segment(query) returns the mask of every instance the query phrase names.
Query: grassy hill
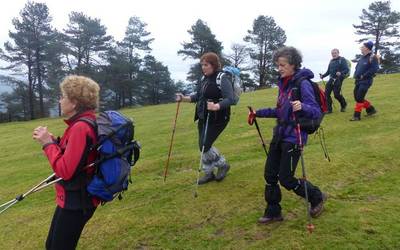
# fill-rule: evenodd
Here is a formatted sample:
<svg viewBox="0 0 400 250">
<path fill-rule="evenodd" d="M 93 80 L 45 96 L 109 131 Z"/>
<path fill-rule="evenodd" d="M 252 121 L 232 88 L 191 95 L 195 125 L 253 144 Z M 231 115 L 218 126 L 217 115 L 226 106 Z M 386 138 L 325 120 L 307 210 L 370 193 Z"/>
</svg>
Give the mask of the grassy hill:
<svg viewBox="0 0 400 250">
<path fill-rule="evenodd" d="M 193 194 L 199 160 L 196 126 L 193 122 L 194 104 L 182 104 L 178 120 L 167 182 L 163 183 L 163 170 L 166 162 L 176 104 L 161 105 L 121 111 L 136 121 L 136 137 L 142 144 L 142 155 L 132 172 L 134 183 L 124 195 L 123 201 L 115 201 L 99 208 L 84 230 L 78 248 L 85 249 L 400 249 L 400 227 L 399 197 L 400 169 L 400 115 L 399 110 L 400 74 L 378 76 L 367 97 L 377 107 L 378 113 L 375 117 L 363 117 L 362 122 L 349 122 L 354 102 L 352 96 L 353 80 L 345 80 L 343 92 L 350 105 L 346 113 L 338 113 L 338 102 L 333 113 L 324 119 L 326 142 L 332 159 L 330 163 L 325 160 L 317 137 L 311 136 L 305 151 L 305 162 L 309 179 L 329 194 L 325 213 L 313 222 L 316 228 L 312 235 L 305 231 L 306 221 L 304 202 L 293 193 L 283 190 L 283 208 L 284 222 L 267 226 L 255 224 L 265 207 L 263 195 L 264 185 L 263 173 L 265 158 L 255 127 L 247 126 L 247 104 L 256 108 L 274 106 L 277 89 L 270 89 L 243 94 L 239 104 L 233 108 L 231 122 L 216 144 L 229 161 L 232 167 L 226 179 L 220 183 L 215 182 L 199 187 L 199 197 L 194 199 Z M 61 119 L 43 119 L 29 122 L 20 122 L 0 125 L 0 203 L 3 203 L 28 190 L 50 174 L 50 167 L 38 144 L 31 139 L 32 129 L 39 125 L 47 125 L 54 134 L 62 134 L 65 127 Z M 54 190 L 49 189 L 33 194 L 0 215 L 0 249 L 43 249 L 54 207 Z M 266 140 L 270 139 L 274 121 L 270 119 L 260 119 L 259 124 Z M 297 173 L 301 173 L 299 164 Z"/>
</svg>

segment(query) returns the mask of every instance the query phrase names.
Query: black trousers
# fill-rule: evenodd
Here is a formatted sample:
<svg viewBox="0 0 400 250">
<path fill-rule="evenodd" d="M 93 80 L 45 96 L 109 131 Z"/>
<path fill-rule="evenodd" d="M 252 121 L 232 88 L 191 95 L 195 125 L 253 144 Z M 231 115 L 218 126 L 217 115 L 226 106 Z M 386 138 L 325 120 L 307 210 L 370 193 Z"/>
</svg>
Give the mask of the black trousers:
<svg viewBox="0 0 400 250">
<path fill-rule="evenodd" d="M 217 123 L 212 122 L 211 118 L 208 125 L 207 130 L 206 132 L 205 129 L 205 124 L 206 120 L 200 119 L 198 121 L 198 130 L 199 138 L 198 142 L 200 152 L 202 149 L 203 143 L 204 133 L 206 133 L 205 144 L 204 152 L 207 152 L 212 146 L 215 141 L 218 137 L 223 131 L 226 127 L 229 121 L 229 120 L 223 122 Z"/>
<path fill-rule="evenodd" d="M 347 104 L 345 99 L 341 93 L 341 89 L 342 85 L 344 79 L 342 77 L 338 77 L 335 82 L 334 78 L 330 78 L 326 85 L 325 91 L 326 99 L 327 99 L 328 111 L 332 111 L 332 102 L 331 93 L 333 89 L 335 99 L 337 99 L 341 106 L 341 108 L 345 108 Z"/>
<path fill-rule="evenodd" d="M 76 248 L 79 239 L 82 231 L 85 225 L 92 216 L 96 208 L 88 209 L 84 212 L 83 210 L 72 210 L 64 209 L 58 206 L 57 206 L 55 210 L 51 224 L 46 242 L 46 250 L 72 250 Z"/>
<path fill-rule="evenodd" d="M 371 85 L 370 84 L 366 84 L 356 83 L 353 92 L 355 101 L 358 103 L 360 103 L 364 102 L 365 97 Z"/>
<path fill-rule="evenodd" d="M 294 177 L 296 169 L 300 156 L 300 152 L 297 145 L 289 142 L 280 142 L 276 143 L 274 142 L 270 144 L 267 160 L 265 165 L 264 176 L 266 182 L 265 191 L 265 200 L 267 203 L 267 207 L 264 215 L 270 217 L 280 216 L 281 212 L 281 208 L 280 204 L 281 198 L 281 191 L 278 183 L 288 190 L 293 190 L 298 195 L 305 198 L 305 186 L 304 180 L 301 180 Z M 322 201 L 322 194 L 319 188 L 308 181 L 307 182 L 308 200 L 311 204 L 312 208 Z"/>
</svg>

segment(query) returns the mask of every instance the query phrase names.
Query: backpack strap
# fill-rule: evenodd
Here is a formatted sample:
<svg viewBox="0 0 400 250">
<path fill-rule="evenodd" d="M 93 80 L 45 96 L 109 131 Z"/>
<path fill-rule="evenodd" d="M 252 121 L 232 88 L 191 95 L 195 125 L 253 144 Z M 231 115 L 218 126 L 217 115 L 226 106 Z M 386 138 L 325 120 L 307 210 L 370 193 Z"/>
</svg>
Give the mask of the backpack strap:
<svg viewBox="0 0 400 250">
<path fill-rule="evenodd" d="M 378 64 L 380 64 L 380 60 L 378 56 L 374 53 L 371 53 L 371 54 L 368 61 L 369 61 L 369 64 L 372 64 L 372 62 L 375 58 L 377 60 Z"/>
<path fill-rule="evenodd" d="M 97 123 L 94 121 L 85 117 L 82 117 L 78 119 L 78 121 L 82 121 L 86 123 L 95 130 L 95 131 L 97 135 Z"/>
<path fill-rule="evenodd" d="M 85 124 L 88 124 L 94 131 L 97 138 L 98 136 L 98 126 L 96 122 L 97 121 L 94 121 L 90 119 L 83 117 L 82 117 L 77 120 L 80 121 L 87 123 Z M 97 147 L 98 146 L 97 144 L 99 143 L 91 145 L 90 150 L 90 151 Z"/>
<path fill-rule="evenodd" d="M 221 80 L 223 76 L 225 73 L 223 72 L 219 72 L 216 78 L 216 83 L 218 88 L 221 89 Z"/>
<path fill-rule="evenodd" d="M 297 100 L 302 101 L 301 96 L 301 83 L 303 80 L 307 80 L 310 84 L 314 95 L 314 97 L 321 110 L 321 111 L 325 112 L 324 111 L 322 107 L 327 105 L 322 102 L 325 100 L 325 96 L 319 96 L 324 93 L 322 92 L 321 94 L 321 90 L 316 83 L 313 82 L 309 79 L 305 77 L 301 77 L 295 81 L 295 85 L 294 89 L 297 91 L 293 92 L 292 91 L 292 96 L 294 96 L 293 100 Z M 321 100 L 322 97 L 323 100 Z"/>
<path fill-rule="evenodd" d="M 292 96 L 295 98 L 292 100 L 297 100 L 302 101 L 301 96 L 301 82 L 304 80 L 308 80 L 308 78 L 304 77 L 302 77 L 298 79 L 294 82 L 295 87 L 293 88 L 292 89 Z M 293 93 L 293 89 L 295 90 Z"/>
</svg>

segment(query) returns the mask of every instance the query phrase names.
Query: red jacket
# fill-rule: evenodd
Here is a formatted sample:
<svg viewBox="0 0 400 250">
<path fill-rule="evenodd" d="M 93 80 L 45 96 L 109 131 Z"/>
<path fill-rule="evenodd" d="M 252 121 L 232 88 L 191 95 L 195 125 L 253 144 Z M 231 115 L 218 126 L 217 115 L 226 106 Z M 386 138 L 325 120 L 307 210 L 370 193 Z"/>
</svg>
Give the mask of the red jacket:
<svg viewBox="0 0 400 250">
<path fill-rule="evenodd" d="M 57 177 L 61 177 L 63 180 L 55 184 L 56 194 L 56 204 L 62 208 L 73 209 L 83 209 L 97 206 L 100 202 L 96 198 L 90 197 L 86 190 L 86 186 L 87 182 L 93 174 L 94 168 L 88 168 L 84 171 L 77 171 L 78 167 L 80 169 L 95 161 L 97 155 L 96 150 L 89 151 L 89 147 L 97 142 L 95 130 L 90 125 L 83 121 L 77 121 L 83 117 L 95 121 L 96 117 L 94 111 L 87 111 L 77 114 L 68 120 L 64 120 L 68 126 L 59 142 L 56 142 L 45 146 L 43 150 L 48 159 L 53 170 Z"/>
</svg>

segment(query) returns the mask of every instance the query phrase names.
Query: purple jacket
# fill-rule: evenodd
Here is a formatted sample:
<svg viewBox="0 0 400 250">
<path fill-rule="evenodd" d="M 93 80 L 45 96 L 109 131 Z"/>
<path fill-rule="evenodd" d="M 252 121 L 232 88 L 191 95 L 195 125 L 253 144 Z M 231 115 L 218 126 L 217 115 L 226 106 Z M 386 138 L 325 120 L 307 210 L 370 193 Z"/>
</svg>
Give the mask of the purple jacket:
<svg viewBox="0 0 400 250">
<path fill-rule="evenodd" d="M 291 101 L 293 100 L 292 89 L 295 85 L 295 80 L 302 78 L 312 79 L 315 75 L 308 69 L 304 68 L 297 71 L 291 79 L 287 83 L 284 87 L 283 79 L 279 77 L 278 82 L 279 92 L 277 102 L 277 106 L 274 108 L 270 108 L 260 109 L 256 111 L 256 117 L 277 118 L 277 124 L 274 128 L 274 139 L 292 143 L 298 144 L 299 142 L 295 126 L 295 120 L 292 109 Z M 313 89 L 310 82 L 304 79 L 300 84 L 301 88 L 300 92 L 301 94 L 302 110 L 298 111 L 296 116 L 311 119 L 317 119 L 321 117 L 322 113 L 313 93 Z M 301 130 L 302 139 L 302 143 L 306 145 L 307 139 L 307 133 L 302 131 Z"/>
</svg>

